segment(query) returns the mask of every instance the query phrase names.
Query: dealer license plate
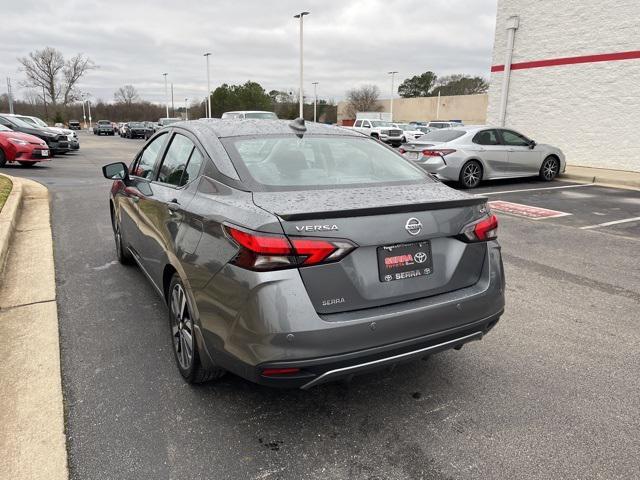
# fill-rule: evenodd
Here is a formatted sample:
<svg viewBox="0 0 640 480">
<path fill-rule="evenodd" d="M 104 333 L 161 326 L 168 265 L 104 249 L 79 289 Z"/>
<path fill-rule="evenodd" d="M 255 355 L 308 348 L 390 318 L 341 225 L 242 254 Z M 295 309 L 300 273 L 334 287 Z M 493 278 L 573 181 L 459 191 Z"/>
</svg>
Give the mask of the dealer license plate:
<svg viewBox="0 0 640 480">
<path fill-rule="evenodd" d="M 407 243 L 384 246 L 377 248 L 377 252 L 379 275 L 380 282 L 387 282 L 424 276 L 432 274 L 433 266 L 430 241 L 420 241 L 422 242 Z"/>
</svg>

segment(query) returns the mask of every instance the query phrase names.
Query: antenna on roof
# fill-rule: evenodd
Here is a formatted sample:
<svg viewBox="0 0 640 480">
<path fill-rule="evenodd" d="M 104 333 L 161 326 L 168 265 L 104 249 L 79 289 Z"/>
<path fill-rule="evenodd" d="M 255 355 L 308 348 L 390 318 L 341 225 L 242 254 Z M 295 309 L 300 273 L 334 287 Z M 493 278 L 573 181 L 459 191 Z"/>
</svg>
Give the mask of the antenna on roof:
<svg viewBox="0 0 640 480">
<path fill-rule="evenodd" d="M 304 118 L 299 117 L 293 120 L 289 123 L 289 127 L 293 130 L 298 138 L 302 138 L 304 134 L 307 130 Z"/>
</svg>

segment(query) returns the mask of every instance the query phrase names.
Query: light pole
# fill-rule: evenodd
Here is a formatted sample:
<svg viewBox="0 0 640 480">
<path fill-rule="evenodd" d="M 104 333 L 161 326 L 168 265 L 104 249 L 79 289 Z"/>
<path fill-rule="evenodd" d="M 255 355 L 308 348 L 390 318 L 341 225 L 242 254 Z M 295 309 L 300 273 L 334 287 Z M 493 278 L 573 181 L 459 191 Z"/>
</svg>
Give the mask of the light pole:
<svg viewBox="0 0 640 480">
<path fill-rule="evenodd" d="M 211 118 L 211 101 L 210 76 L 209 58 L 212 54 L 208 52 L 203 55 L 206 57 L 207 73 L 207 105 L 206 103 L 207 109 L 207 118 Z"/>
<path fill-rule="evenodd" d="M 92 129 L 92 118 L 91 113 L 90 100 L 87 99 L 88 112 L 89 120 L 89 129 Z"/>
<path fill-rule="evenodd" d="M 87 128 L 86 116 L 85 107 L 85 102 L 86 102 L 84 93 L 81 93 L 82 102 L 83 118 L 84 129 L 86 130 Z"/>
<path fill-rule="evenodd" d="M 165 96 L 166 114 L 167 119 L 169 116 L 168 100 L 168 96 L 167 77 L 168 73 L 163 73 L 165 85 Z"/>
<path fill-rule="evenodd" d="M 188 120 L 188 98 L 185 98 L 185 120 Z"/>
<path fill-rule="evenodd" d="M 300 74 L 299 97 L 299 114 L 300 118 L 304 118 L 303 104 L 304 100 L 303 85 L 303 17 L 311 13 L 305 11 L 293 16 L 300 20 L 299 25 L 300 59 Z"/>
<path fill-rule="evenodd" d="M 393 122 L 393 108 L 394 88 L 394 80 L 395 74 L 399 73 L 396 71 L 391 71 L 387 73 L 391 76 L 391 87 L 390 108 L 390 121 Z"/>
<path fill-rule="evenodd" d="M 312 82 L 312 83 L 314 86 L 314 123 L 317 122 L 317 84 L 318 86 L 319 82 Z"/>
</svg>

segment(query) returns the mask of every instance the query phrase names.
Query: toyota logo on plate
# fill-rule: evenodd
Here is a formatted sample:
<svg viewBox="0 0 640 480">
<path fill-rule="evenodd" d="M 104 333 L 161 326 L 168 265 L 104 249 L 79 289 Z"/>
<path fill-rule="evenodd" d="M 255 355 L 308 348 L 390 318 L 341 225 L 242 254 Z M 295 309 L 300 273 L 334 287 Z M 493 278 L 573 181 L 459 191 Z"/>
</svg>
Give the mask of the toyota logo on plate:
<svg viewBox="0 0 640 480">
<path fill-rule="evenodd" d="M 413 217 L 408 219 L 406 223 L 405 228 L 409 234 L 414 235 L 418 235 L 422 229 L 422 225 L 420 221 L 416 218 Z"/>
<path fill-rule="evenodd" d="M 418 263 L 424 263 L 427 259 L 427 254 L 423 252 L 417 252 L 414 256 L 414 260 Z"/>
</svg>

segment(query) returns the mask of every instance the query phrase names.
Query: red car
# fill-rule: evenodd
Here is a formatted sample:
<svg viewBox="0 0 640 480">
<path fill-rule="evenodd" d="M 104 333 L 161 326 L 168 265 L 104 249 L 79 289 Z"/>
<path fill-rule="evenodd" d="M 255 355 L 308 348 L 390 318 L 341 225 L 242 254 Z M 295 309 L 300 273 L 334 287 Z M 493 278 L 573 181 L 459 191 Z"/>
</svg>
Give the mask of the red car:
<svg viewBox="0 0 640 480">
<path fill-rule="evenodd" d="M 51 157 L 51 153 L 46 143 L 38 137 L 31 135 L 14 131 L 0 124 L 0 167 L 2 167 L 8 162 L 17 162 L 24 166 L 32 166 L 41 161 L 49 161 Z"/>
</svg>

